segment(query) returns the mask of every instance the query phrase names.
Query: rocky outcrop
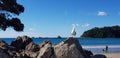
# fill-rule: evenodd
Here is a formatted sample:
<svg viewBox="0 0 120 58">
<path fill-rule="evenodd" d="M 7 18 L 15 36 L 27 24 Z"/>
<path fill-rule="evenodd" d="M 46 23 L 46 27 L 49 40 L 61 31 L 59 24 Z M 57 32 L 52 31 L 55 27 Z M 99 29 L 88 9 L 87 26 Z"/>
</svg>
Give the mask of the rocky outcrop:
<svg viewBox="0 0 120 58">
<path fill-rule="evenodd" d="M 7 49 L 8 47 L 8 45 L 5 41 L 1 40 L 0 41 L 0 48 L 3 49 Z"/>
<path fill-rule="evenodd" d="M 38 45 L 33 42 L 33 41 L 30 37 L 24 36 L 22 37 L 17 37 L 16 40 L 11 43 L 11 45 L 9 45 L 3 41 L 0 41 L 0 55 L 2 56 L 3 54 L 3 58 L 8 56 L 12 58 L 36 58 L 39 50 L 40 49 Z M 6 55 L 6 56 L 5 57 L 5 55 Z"/>
<path fill-rule="evenodd" d="M 31 38 L 26 36 L 22 36 L 24 37 L 17 37 L 17 39 L 10 44 L 12 45 L 8 45 L 8 44 L 1 40 L 0 43 L 0 57 L 5 58 L 95 58 L 99 56 L 99 57 L 103 58 L 105 56 L 101 55 L 92 55 L 94 54 L 90 51 L 86 50 L 83 49 L 79 43 L 79 41 L 75 38 L 69 37 L 71 38 L 66 39 L 66 40 L 61 42 L 61 43 L 56 45 L 52 45 L 52 43 L 48 40 L 47 40 L 40 44 L 39 45 L 35 44 Z"/>
<path fill-rule="evenodd" d="M 76 38 L 69 38 L 59 44 L 57 45 L 51 46 L 53 45 L 49 42 L 51 41 L 46 41 L 42 44 L 37 58 L 89 58 L 89 55 L 86 54 L 85 51 L 84 51 Z"/>
<path fill-rule="evenodd" d="M 20 52 L 18 53 L 24 57 L 33 57 L 33 58 L 37 57 L 37 54 L 40 48 L 39 47 L 37 44 L 35 44 L 31 38 L 26 36 L 22 36 L 24 37 L 17 37 L 17 39 L 11 43 L 11 46 L 15 47 L 17 52 Z"/>
<path fill-rule="evenodd" d="M 5 50 L 0 48 L 0 58 L 11 58 L 11 57 Z"/>
<path fill-rule="evenodd" d="M 37 57 L 38 58 L 56 58 L 54 52 L 54 47 L 53 49 L 52 45 L 50 41 L 45 41 L 41 46 L 39 53 Z"/>
<path fill-rule="evenodd" d="M 3 58 L 11 58 L 11 56 L 9 55 L 7 51 L 8 51 L 8 45 L 5 41 L 1 40 L 0 41 L 0 57 Z"/>
<path fill-rule="evenodd" d="M 68 39 L 55 46 L 54 47 L 56 58 L 87 58 L 87 56 L 79 43 L 77 39 L 73 38 L 68 38 Z"/>
<path fill-rule="evenodd" d="M 32 39 L 26 36 L 22 36 L 24 37 L 17 37 L 17 39 L 11 43 L 11 46 L 13 46 L 17 48 L 19 50 L 23 49 L 23 51 L 28 44 L 29 46 L 29 43 L 33 42 Z"/>
</svg>

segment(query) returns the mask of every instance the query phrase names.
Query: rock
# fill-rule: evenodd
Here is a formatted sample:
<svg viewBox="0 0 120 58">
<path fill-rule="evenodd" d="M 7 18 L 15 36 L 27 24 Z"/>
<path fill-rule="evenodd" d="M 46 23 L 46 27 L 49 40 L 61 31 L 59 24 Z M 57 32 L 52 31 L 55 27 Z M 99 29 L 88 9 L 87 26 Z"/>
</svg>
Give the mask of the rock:
<svg viewBox="0 0 120 58">
<path fill-rule="evenodd" d="M 5 41 L 1 40 L 0 41 L 0 58 L 11 58 L 11 57 L 7 51 L 8 51 L 8 45 Z"/>
<path fill-rule="evenodd" d="M 90 58 L 108 58 L 104 55 L 100 54 L 95 54 L 97 55 L 94 55 Z"/>
<path fill-rule="evenodd" d="M 73 37 L 66 39 L 67 40 L 61 42 L 61 43 L 56 45 L 52 45 L 52 43 L 48 40 L 44 41 L 43 43 L 38 45 L 34 43 L 32 39 L 30 37 L 24 36 L 22 37 L 17 37 L 17 39 L 10 44 L 12 45 L 7 45 L 9 44 L 5 43 L 5 41 L 0 40 L 0 58 L 106 58 L 106 57 L 105 55 L 101 55 L 97 54 L 98 55 L 93 55 L 93 54 L 92 52 L 87 50 L 83 50 L 83 49 L 80 44 L 78 40 L 75 38 L 71 38 Z"/>
<path fill-rule="evenodd" d="M 27 46 L 26 44 L 25 50 L 35 52 L 39 51 L 40 47 L 39 49 L 39 46 L 32 42 L 30 42 Z"/>
<path fill-rule="evenodd" d="M 8 45 L 9 44 L 5 43 L 5 41 L 1 40 L 0 43 L 0 55 L 2 58 L 6 58 L 4 57 L 9 58 L 13 58 L 16 54 L 16 48 L 13 47 Z"/>
<path fill-rule="evenodd" d="M 11 57 L 7 51 L 8 51 L 8 45 L 5 41 L 1 40 L 0 41 L 0 58 L 11 58 Z"/>
<path fill-rule="evenodd" d="M 26 51 L 24 51 L 24 55 L 25 54 L 31 58 L 36 58 L 38 56 L 38 52 Z"/>
<path fill-rule="evenodd" d="M 85 52 L 88 57 L 94 56 L 93 55 L 93 53 L 91 51 L 87 50 L 84 49 Z"/>
<path fill-rule="evenodd" d="M 32 58 L 36 58 L 39 50 L 40 49 L 38 45 L 37 45 L 32 42 L 30 43 L 26 46 L 24 51 L 26 55 L 32 57 Z"/>
<path fill-rule="evenodd" d="M 3 49 L 7 49 L 8 47 L 8 45 L 5 41 L 1 40 L 0 41 L 0 48 Z"/>
<path fill-rule="evenodd" d="M 57 36 L 57 38 L 63 38 L 61 36 Z"/>
<path fill-rule="evenodd" d="M 16 57 L 20 57 L 20 58 L 22 57 L 22 58 L 26 58 L 26 57 L 29 58 L 30 57 L 30 58 L 36 58 L 37 57 L 37 54 L 40 48 L 39 47 L 37 44 L 34 43 L 33 40 L 29 37 L 28 36 L 23 36 L 21 37 L 20 36 L 16 38 L 16 40 L 12 42 L 10 46 L 15 47 L 16 48 L 16 52 L 13 54 L 16 55 Z M 13 55 L 12 53 L 11 54 Z M 12 49 L 11 49 L 12 50 Z M 11 52 L 12 52 L 12 51 Z M 18 52 L 18 53 L 17 52 Z"/>
<path fill-rule="evenodd" d="M 29 37 L 25 36 L 21 37 L 17 37 L 17 39 L 11 43 L 11 46 L 13 46 L 17 48 L 17 51 L 24 49 L 25 49 L 25 47 L 30 43 L 34 41 Z"/>
<path fill-rule="evenodd" d="M 43 45 L 41 47 L 38 55 L 37 58 L 56 58 L 54 54 L 54 50 L 50 41 L 44 41 Z"/>
<path fill-rule="evenodd" d="M 0 48 L 0 58 L 13 58 L 7 53 L 8 52 Z"/>
<path fill-rule="evenodd" d="M 57 58 L 88 58 L 84 51 L 79 43 L 79 41 L 75 38 L 68 38 L 68 39 L 55 46 L 54 45 L 54 50 L 56 57 Z"/>
</svg>

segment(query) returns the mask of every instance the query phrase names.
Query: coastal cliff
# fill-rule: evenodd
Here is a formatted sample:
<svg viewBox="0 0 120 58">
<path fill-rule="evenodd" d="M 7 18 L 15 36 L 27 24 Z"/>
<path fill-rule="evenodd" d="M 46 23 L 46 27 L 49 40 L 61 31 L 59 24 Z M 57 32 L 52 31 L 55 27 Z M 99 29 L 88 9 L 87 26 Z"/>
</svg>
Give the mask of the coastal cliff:
<svg viewBox="0 0 120 58">
<path fill-rule="evenodd" d="M 120 26 L 112 26 L 110 27 L 106 27 L 100 28 L 96 27 L 84 32 L 81 36 L 83 38 L 120 38 Z"/>
<path fill-rule="evenodd" d="M 83 49 L 79 42 L 76 38 L 71 38 L 73 37 L 68 38 L 60 43 L 56 45 L 52 44 L 49 40 L 47 40 L 40 44 L 35 44 L 31 38 L 26 36 L 22 36 L 24 37 L 17 37 L 16 40 L 12 41 L 12 42 L 9 46 L 5 41 L 1 40 L 0 41 L 0 57 L 3 58 L 98 58 L 96 57 L 101 56 L 101 58 L 106 58 L 106 56 L 102 55 L 92 55 L 94 54 L 90 51 L 86 50 Z"/>
</svg>

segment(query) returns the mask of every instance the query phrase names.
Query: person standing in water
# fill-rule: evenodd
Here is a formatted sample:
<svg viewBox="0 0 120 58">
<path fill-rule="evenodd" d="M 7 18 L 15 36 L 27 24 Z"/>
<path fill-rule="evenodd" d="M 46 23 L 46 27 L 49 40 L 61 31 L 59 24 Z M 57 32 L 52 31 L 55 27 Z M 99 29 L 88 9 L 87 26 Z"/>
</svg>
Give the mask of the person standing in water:
<svg viewBox="0 0 120 58">
<path fill-rule="evenodd" d="M 106 52 L 108 52 L 108 46 L 106 44 Z"/>
</svg>

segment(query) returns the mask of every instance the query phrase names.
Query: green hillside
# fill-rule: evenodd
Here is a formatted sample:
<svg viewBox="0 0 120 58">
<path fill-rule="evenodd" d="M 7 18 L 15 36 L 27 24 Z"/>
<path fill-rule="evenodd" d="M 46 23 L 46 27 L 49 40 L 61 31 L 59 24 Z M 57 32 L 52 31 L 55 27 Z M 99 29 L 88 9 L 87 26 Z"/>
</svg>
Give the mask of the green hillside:
<svg viewBox="0 0 120 58">
<path fill-rule="evenodd" d="M 81 36 L 81 37 L 86 38 L 120 38 L 120 26 L 113 26 L 109 27 L 104 27 L 100 28 L 96 27 L 84 32 Z"/>
</svg>

